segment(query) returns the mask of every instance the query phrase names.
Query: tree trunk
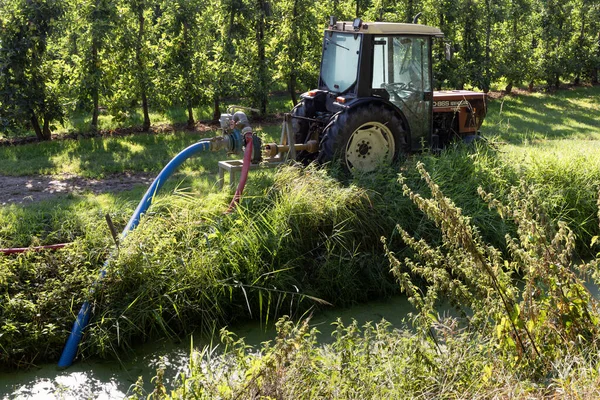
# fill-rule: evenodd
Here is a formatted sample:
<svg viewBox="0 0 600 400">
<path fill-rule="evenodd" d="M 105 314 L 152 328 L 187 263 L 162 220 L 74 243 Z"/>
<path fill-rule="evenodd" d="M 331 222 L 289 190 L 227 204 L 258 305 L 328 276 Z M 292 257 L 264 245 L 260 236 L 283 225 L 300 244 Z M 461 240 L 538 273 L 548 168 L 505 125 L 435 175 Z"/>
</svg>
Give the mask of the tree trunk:
<svg viewBox="0 0 600 400">
<path fill-rule="evenodd" d="M 490 88 L 490 55 L 491 51 L 490 49 L 491 27 L 492 23 L 491 18 L 491 0 L 485 0 L 486 14 L 486 36 L 485 59 L 484 76 L 483 89 L 484 93 L 488 93 Z"/>
<path fill-rule="evenodd" d="M 33 110 L 31 110 L 31 116 L 30 121 L 31 123 L 37 138 L 40 141 L 49 140 L 44 137 L 42 130 L 40 126 L 37 118 Z"/>
<path fill-rule="evenodd" d="M 98 43 L 96 39 L 93 39 L 91 52 L 92 58 L 91 60 L 92 70 L 91 72 L 94 77 L 93 86 L 91 90 L 91 94 L 93 103 L 93 111 L 91 125 L 92 129 L 96 130 L 98 126 L 99 108 L 99 84 L 98 80 L 99 75 L 98 66 Z"/>
<path fill-rule="evenodd" d="M 259 8 L 257 25 L 256 36 L 258 52 L 258 81 L 259 79 L 258 88 L 259 105 L 260 115 L 262 116 L 266 115 L 266 111 L 268 100 L 267 76 L 267 70 L 265 48 L 264 32 L 265 30 L 265 0 L 258 0 L 258 8 Z"/>
<path fill-rule="evenodd" d="M 596 66 L 592 68 L 590 72 L 591 76 L 591 83 L 594 84 L 598 84 L 599 82 L 599 76 L 598 78 L 599 72 L 599 68 L 600 67 Z M 598 33 L 597 44 L 597 55 L 600 59 L 600 32 Z"/>
<path fill-rule="evenodd" d="M 141 93 L 142 99 L 142 104 L 144 119 L 142 127 L 143 132 L 148 132 L 150 128 L 151 125 L 149 115 L 148 102 L 145 88 L 143 88 Z"/>
<path fill-rule="evenodd" d="M 99 99 L 98 88 L 96 87 L 92 90 L 93 106 L 93 112 L 91 125 L 93 130 L 96 130 L 98 126 L 99 110 Z"/>
<path fill-rule="evenodd" d="M 381 3 L 380 7 L 379 18 L 378 17 L 377 21 L 383 21 L 383 15 L 385 7 L 385 0 L 382 0 Z"/>
<path fill-rule="evenodd" d="M 296 69 L 296 65 L 299 61 L 299 57 L 301 44 L 299 36 L 299 31 L 296 23 L 292 23 L 292 35 L 293 43 L 290 50 L 292 52 L 290 59 L 291 63 L 290 68 L 290 74 L 288 84 L 288 88 L 292 102 L 294 106 L 297 104 L 296 88 L 297 78 Z M 293 12 L 293 16 L 292 21 L 296 21 L 298 16 L 298 0 L 294 0 Z"/>
<path fill-rule="evenodd" d="M 188 116 L 187 127 L 191 129 L 192 128 L 195 126 L 195 121 L 193 115 L 193 109 L 191 100 L 188 100 L 187 106 Z"/>
<path fill-rule="evenodd" d="M 185 86 L 186 90 L 187 102 L 188 119 L 187 123 L 187 127 L 191 129 L 195 126 L 195 121 L 193 115 L 193 102 L 192 98 L 193 94 L 192 74 L 193 64 L 191 60 L 193 56 L 192 52 L 189 50 L 191 49 L 189 33 L 188 25 L 187 21 L 183 21 L 183 26 L 184 52 L 189 61 L 189 65 L 186 61 L 186 67 L 184 71 Z"/>
<path fill-rule="evenodd" d="M 220 106 L 220 100 L 218 96 L 218 95 L 215 94 L 213 98 L 213 102 L 214 106 L 213 113 L 212 121 L 214 122 L 218 122 L 220 118 L 221 113 Z"/>
<path fill-rule="evenodd" d="M 578 41 L 579 49 L 583 49 L 584 45 L 585 35 L 585 21 L 586 23 L 585 17 L 587 14 L 587 8 L 584 2 L 580 15 L 581 15 L 581 24 L 580 35 Z M 576 72 L 576 75 L 574 81 L 574 85 L 579 85 L 582 72 L 584 73 L 583 69 L 585 65 L 580 64 L 579 68 Z"/>
<path fill-rule="evenodd" d="M 50 120 L 48 117 L 49 116 L 44 116 L 44 121 L 42 133 L 43 133 L 44 140 L 51 140 L 51 131 L 49 126 Z"/>
<path fill-rule="evenodd" d="M 138 75 L 140 87 L 140 91 L 142 100 L 142 106 L 144 119 L 142 129 L 145 132 L 149 131 L 150 125 L 147 94 L 147 85 L 146 83 L 147 79 L 146 72 L 142 57 L 142 49 L 144 34 L 145 22 L 145 18 L 143 14 L 143 7 L 138 8 L 138 18 L 139 28 L 136 49 L 136 58 L 138 70 Z"/>
<path fill-rule="evenodd" d="M 296 106 L 298 102 L 297 99 L 295 87 L 295 77 L 290 76 L 290 79 L 288 83 L 288 89 L 290 96 L 290 98 L 293 104 L 293 106 Z"/>
</svg>

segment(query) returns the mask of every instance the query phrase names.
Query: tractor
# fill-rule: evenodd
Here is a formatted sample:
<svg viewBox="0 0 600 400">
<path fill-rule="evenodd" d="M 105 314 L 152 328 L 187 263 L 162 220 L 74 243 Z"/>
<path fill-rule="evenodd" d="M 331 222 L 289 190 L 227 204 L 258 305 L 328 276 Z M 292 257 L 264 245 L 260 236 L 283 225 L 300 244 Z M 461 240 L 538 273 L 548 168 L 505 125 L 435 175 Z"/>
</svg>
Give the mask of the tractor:
<svg viewBox="0 0 600 400">
<path fill-rule="evenodd" d="M 331 162 L 339 164 L 348 171 L 371 172 L 383 163 L 389 164 L 412 152 L 430 149 L 437 151 L 456 139 L 470 141 L 479 138 L 479 130 L 486 113 L 486 94 L 463 90 L 433 91 L 432 52 L 434 40 L 444 38 L 439 28 L 413 23 L 364 22 L 358 18 L 351 22 L 339 22 L 331 16 L 329 27 L 325 30 L 318 88 L 302 94 L 301 101 L 291 110 L 293 135 L 296 145 L 305 145 L 296 154 L 296 160 L 306 163 L 316 160 L 321 164 Z M 449 58 L 452 48 L 446 42 L 446 58 Z"/>
</svg>

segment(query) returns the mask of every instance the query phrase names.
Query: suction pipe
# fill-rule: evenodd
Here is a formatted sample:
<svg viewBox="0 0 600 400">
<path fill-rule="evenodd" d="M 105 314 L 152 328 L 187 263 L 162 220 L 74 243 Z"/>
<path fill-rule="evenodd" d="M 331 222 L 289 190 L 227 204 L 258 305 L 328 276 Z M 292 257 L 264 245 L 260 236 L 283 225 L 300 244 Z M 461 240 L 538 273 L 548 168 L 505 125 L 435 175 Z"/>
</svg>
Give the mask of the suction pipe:
<svg viewBox="0 0 600 400">
<path fill-rule="evenodd" d="M 141 215 L 145 213 L 151 204 L 154 197 L 166 181 L 181 164 L 189 158 L 194 156 L 202 151 L 206 151 L 214 147 L 221 147 L 215 142 L 215 138 L 198 142 L 186 148 L 173 158 L 163 169 L 155 179 L 146 192 L 130 219 L 127 225 L 121 234 L 121 239 L 125 238 L 129 232 L 136 228 L 139 223 Z M 65 368 L 71 365 L 76 355 L 78 346 L 81 340 L 83 332 L 89 321 L 90 315 L 90 302 L 86 300 L 83 304 L 74 323 L 58 364 L 59 367 Z M 100 273 L 100 278 L 94 283 L 94 287 L 106 274 L 106 269 L 108 262 L 106 260 Z"/>
<path fill-rule="evenodd" d="M 175 156 L 162 170 L 147 190 L 120 236 L 122 240 L 138 225 L 141 217 L 151 205 L 155 195 L 173 173 L 183 162 L 201 152 L 209 150 L 215 151 L 226 148 L 229 152 L 238 152 L 242 146 L 242 133 L 246 145 L 240 181 L 233 199 L 227 212 L 231 212 L 239 201 L 245 185 L 252 160 L 254 136 L 248 124 L 247 118 L 243 112 L 238 112 L 233 115 L 222 115 L 222 127 L 232 123 L 232 127 L 237 127 L 230 133 L 224 132 L 224 136 L 203 140 L 188 147 Z M 90 303 L 86 300 L 83 304 L 74 323 L 58 364 L 62 369 L 71 365 L 76 355 L 78 346 L 81 340 L 84 330 L 90 320 Z M 99 277 L 94 286 L 106 275 L 107 260 L 104 264 Z M 240 134 L 239 128 L 245 127 Z M 260 144 L 255 147 L 260 148 Z"/>
</svg>

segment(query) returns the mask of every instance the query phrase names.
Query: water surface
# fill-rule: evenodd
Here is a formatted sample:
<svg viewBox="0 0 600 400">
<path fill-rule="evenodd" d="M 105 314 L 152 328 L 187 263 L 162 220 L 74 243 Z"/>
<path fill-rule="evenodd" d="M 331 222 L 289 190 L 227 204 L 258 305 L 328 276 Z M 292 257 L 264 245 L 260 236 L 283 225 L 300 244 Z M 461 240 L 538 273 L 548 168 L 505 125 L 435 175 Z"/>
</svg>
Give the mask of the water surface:
<svg viewBox="0 0 600 400">
<path fill-rule="evenodd" d="M 143 345 L 136 349 L 135 355 L 125 360 L 99 360 L 95 359 L 76 361 L 74 365 L 65 370 L 59 370 L 55 364 L 45 364 L 24 372 L 0 372 L 0 399 L 79 399 L 83 398 L 104 399 L 120 399 L 131 393 L 131 386 L 142 376 L 146 393 L 151 392 L 153 387 L 151 381 L 161 363 L 165 365 L 165 385 L 170 389 L 178 373 L 185 370 L 189 359 L 191 342 L 189 339 L 179 343 L 161 341 Z M 344 324 L 350 324 L 354 318 L 361 325 L 369 321 L 378 322 L 384 318 L 396 327 L 403 327 L 402 321 L 412 309 L 405 296 L 397 296 L 388 300 L 372 302 L 345 309 L 327 309 L 314 316 L 310 323 L 320 331 L 319 340 L 325 342 L 331 340 L 331 334 L 336 328 L 331 325 L 339 316 Z M 265 330 L 257 322 L 237 326 L 231 329 L 237 336 L 245 338 L 247 344 L 259 346 L 261 342 L 274 339 L 275 335 L 273 328 Z M 211 345 L 210 340 L 193 337 L 193 343 L 196 348 Z M 215 338 L 213 345 L 219 344 L 219 339 Z"/>
</svg>

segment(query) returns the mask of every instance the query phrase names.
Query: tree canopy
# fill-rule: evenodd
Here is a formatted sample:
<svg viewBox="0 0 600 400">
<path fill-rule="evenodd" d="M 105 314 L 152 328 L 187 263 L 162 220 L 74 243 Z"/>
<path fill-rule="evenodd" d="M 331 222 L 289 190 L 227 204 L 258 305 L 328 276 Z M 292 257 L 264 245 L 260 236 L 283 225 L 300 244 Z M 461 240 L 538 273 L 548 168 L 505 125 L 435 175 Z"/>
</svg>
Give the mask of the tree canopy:
<svg viewBox="0 0 600 400">
<path fill-rule="evenodd" d="M 220 103 L 226 98 L 246 98 L 264 115 L 272 91 L 285 91 L 296 104 L 299 92 L 315 87 L 318 77 L 323 30 L 330 15 L 336 15 L 338 20 L 355 18 L 357 11 L 363 19 L 393 22 L 411 22 L 415 14 L 422 12 L 419 23 L 439 27 L 460 49 L 452 61 L 445 61 L 442 41 L 436 48 L 434 70 L 437 88 L 476 88 L 486 91 L 494 84 L 501 84 L 508 92 L 516 85 L 538 85 L 557 86 L 562 82 L 598 82 L 600 62 L 600 0 L 283 0 L 279 1 L 257 0 L 3 0 L 0 4 L 0 132 L 10 135 L 24 130 L 34 131 L 40 140 L 50 140 L 54 123 L 75 110 L 90 113 L 92 130 L 97 127 L 100 108 L 106 108 L 117 120 L 135 109 L 142 109 L 144 130 L 150 127 L 149 109 L 164 110 L 170 107 L 183 107 L 187 112 L 188 126 L 195 124 L 194 107 L 212 106 L 215 120 L 220 115 Z"/>
</svg>

